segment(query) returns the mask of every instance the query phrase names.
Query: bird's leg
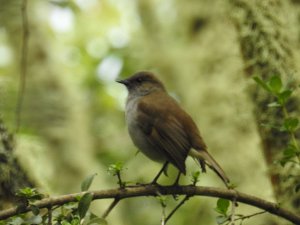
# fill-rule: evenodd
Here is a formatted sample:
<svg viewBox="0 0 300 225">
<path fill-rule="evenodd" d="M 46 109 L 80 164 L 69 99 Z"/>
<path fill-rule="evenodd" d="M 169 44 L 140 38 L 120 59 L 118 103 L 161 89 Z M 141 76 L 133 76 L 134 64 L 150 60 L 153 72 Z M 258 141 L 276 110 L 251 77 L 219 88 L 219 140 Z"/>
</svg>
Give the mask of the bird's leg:
<svg viewBox="0 0 300 225">
<path fill-rule="evenodd" d="M 181 172 L 179 171 L 175 181 L 172 186 L 177 186 L 179 184 L 179 180 L 181 175 Z"/>
<path fill-rule="evenodd" d="M 155 177 L 151 183 L 152 184 L 157 184 L 157 181 L 160 176 L 165 170 L 167 167 L 169 162 L 167 161 L 166 161 L 163 166 L 161 170 L 159 172 Z"/>
<path fill-rule="evenodd" d="M 179 171 L 178 170 L 178 174 L 175 181 L 172 186 L 178 186 L 180 177 L 181 176 L 181 172 Z M 173 196 L 174 200 L 178 200 L 178 195 L 173 194 Z"/>
</svg>

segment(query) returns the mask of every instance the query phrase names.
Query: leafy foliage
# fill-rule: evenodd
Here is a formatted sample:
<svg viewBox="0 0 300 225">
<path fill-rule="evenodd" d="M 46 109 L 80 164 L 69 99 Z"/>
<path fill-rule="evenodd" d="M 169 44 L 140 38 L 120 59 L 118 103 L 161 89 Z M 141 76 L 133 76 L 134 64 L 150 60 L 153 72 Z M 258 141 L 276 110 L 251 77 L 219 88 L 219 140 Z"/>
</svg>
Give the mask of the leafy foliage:
<svg viewBox="0 0 300 225">
<path fill-rule="evenodd" d="M 228 210 L 230 205 L 230 201 L 229 200 L 220 198 L 220 199 L 217 200 L 217 204 L 215 210 L 218 214 L 221 214 L 219 215 L 218 215 L 216 219 L 218 224 L 222 224 L 226 221 L 228 220 Z"/>
<path fill-rule="evenodd" d="M 118 179 L 118 183 L 121 188 L 125 187 L 126 183 L 127 182 L 123 182 L 121 178 L 121 172 L 123 171 L 124 167 L 123 168 L 123 163 L 119 162 L 113 164 L 111 164 L 108 169 L 108 172 L 112 175 L 117 177 Z"/>
<path fill-rule="evenodd" d="M 195 185 L 199 182 L 200 178 L 200 171 L 196 171 L 192 173 L 191 176 L 191 180 L 194 185 Z"/>
<path fill-rule="evenodd" d="M 81 187 L 81 191 L 87 191 L 90 187 L 92 183 L 94 178 L 97 174 L 96 173 L 88 177 L 82 182 Z"/>
<path fill-rule="evenodd" d="M 84 218 L 89 208 L 93 198 L 93 195 L 89 193 L 85 193 L 87 194 L 84 194 L 80 200 L 78 206 L 78 210 L 79 216 L 82 220 Z"/>
<path fill-rule="evenodd" d="M 286 104 L 291 97 L 294 91 L 295 90 L 284 86 L 282 80 L 278 75 L 273 75 L 269 80 L 265 81 L 256 76 L 253 79 L 265 90 L 275 97 L 276 100 L 268 105 L 270 107 L 281 107 L 283 112 L 284 118 L 280 127 L 275 127 L 277 126 L 269 125 L 282 132 L 287 132 L 290 136 L 291 141 L 285 149 L 283 150 L 282 157 L 279 161 L 282 166 L 285 166 L 287 162 L 295 163 L 300 165 L 300 149 L 297 141 L 295 135 L 296 132 L 299 128 L 299 119 L 295 117 L 290 116 L 286 108 Z M 296 158 L 298 161 L 293 160 Z"/>
<path fill-rule="evenodd" d="M 281 132 L 286 132 L 289 136 L 290 140 L 286 147 L 282 149 L 282 153 L 281 157 L 278 161 L 281 166 L 284 167 L 289 163 L 293 171 L 283 176 L 283 180 L 285 181 L 289 180 L 291 186 L 290 191 L 295 193 L 299 192 L 300 188 L 300 181 L 299 183 L 300 172 L 299 168 L 300 164 L 300 148 L 298 142 L 296 138 L 296 133 L 299 129 L 299 118 L 289 115 L 286 105 L 292 96 L 294 89 L 284 86 L 282 81 L 279 76 L 275 75 L 265 82 L 258 77 L 254 77 L 254 79 L 262 88 L 270 93 L 276 100 L 268 105 L 270 107 L 281 107 L 284 118 L 279 127 L 271 125 L 270 126 L 277 130 Z M 298 167 L 292 167 L 296 165 Z"/>
<path fill-rule="evenodd" d="M 90 206 L 93 199 L 93 195 L 89 193 L 85 193 L 84 195 L 78 197 L 78 202 L 69 203 L 53 208 L 48 208 L 48 213 L 41 213 L 39 208 L 34 205 L 34 201 L 39 200 L 43 197 L 36 189 L 26 187 L 18 191 L 17 196 L 18 196 L 27 200 L 30 208 L 33 215 L 27 214 L 21 214 L 17 216 L 8 219 L 4 221 L 0 221 L 0 225 L 19 225 L 40 224 L 44 224 L 48 221 L 48 224 L 65 225 L 93 225 L 97 224 L 102 225 L 106 225 L 107 223 L 105 219 L 101 218 L 94 214 L 89 211 Z M 92 183 L 96 173 L 83 180 L 81 187 L 82 191 L 87 191 Z"/>
<path fill-rule="evenodd" d="M 33 201 L 42 199 L 44 196 L 44 195 L 40 193 L 35 189 L 37 188 L 32 188 L 26 187 L 22 189 L 17 190 L 16 196 L 27 199 L 28 200 L 29 200 Z"/>
</svg>

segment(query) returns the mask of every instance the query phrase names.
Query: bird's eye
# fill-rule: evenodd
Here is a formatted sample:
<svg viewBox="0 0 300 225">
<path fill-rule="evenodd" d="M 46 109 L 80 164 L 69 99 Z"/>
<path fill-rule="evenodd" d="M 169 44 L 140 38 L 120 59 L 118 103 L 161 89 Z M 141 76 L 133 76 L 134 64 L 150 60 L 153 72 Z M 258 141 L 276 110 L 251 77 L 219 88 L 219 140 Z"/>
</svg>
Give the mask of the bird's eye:
<svg viewBox="0 0 300 225">
<path fill-rule="evenodd" d="M 142 83 L 143 79 L 141 78 L 137 78 L 137 82 L 140 83 Z"/>
</svg>

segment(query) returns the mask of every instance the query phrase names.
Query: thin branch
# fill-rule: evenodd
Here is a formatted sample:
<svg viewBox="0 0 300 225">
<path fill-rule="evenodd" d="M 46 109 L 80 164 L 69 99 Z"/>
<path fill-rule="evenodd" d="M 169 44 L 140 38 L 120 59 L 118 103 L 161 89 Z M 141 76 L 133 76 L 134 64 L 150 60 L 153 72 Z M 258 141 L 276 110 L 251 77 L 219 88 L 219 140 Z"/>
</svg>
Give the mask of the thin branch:
<svg viewBox="0 0 300 225">
<path fill-rule="evenodd" d="M 233 190 L 229 190 L 218 188 L 211 187 L 193 186 L 170 186 L 148 185 L 141 185 L 143 186 L 130 187 L 126 187 L 122 189 L 116 189 L 93 191 L 88 192 L 93 195 L 93 199 L 102 199 L 115 198 L 122 199 L 134 197 L 147 196 L 157 196 L 157 192 L 161 195 L 187 195 L 191 197 L 194 196 L 204 196 L 222 198 L 230 200 L 236 199 L 236 201 L 250 205 L 264 210 L 272 214 L 276 215 L 296 224 L 300 224 L 300 216 L 295 214 L 290 211 L 280 207 L 278 204 L 267 201 L 254 196 L 243 193 Z M 49 206 L 62 205 L 71 202 L 77 202 L 77 197 L 82 195 L 87 192 L 82 192 L 80 193 L 70 194 L 57 197 L 47 198 L 36 202 L 35 205 L 40 208 L 45 208 Z M 13 208 L 6 210 L 0 212 L 0 220 L 2 220 L 18 214 L 23 213 L 30 211 L 30 207 L 27 207 L 20 212 L 17 212 L 17 208 Z"/>
<path fill-rule="evenodd" d="M 50 207 L 52 206 L 48 207 L 48 225 L 52 225 L 52 207 Z"/>
<path fill-rule="evenodd" d="M 232 225 L 236 224 L 234 223 L 235 219 L 235 211 L 237 204 L 235 196 L 232 201 L 232 206 L 230 220 L 230 224 Z M 234 191 L 236 191 L 235 189 Z"/>
<path fill-rule="evenodd" d="M 125 187 L 125 183 L 122 181 L 121 177 L 121 173 L 118 171 L 116 174 L 118 179 L 118 183 L 120 187 L 120 188 L 124 188 Z"/>
<path fill-rule="evenodd" d="M 238 218 L 235 218 L 234 221 L 239 221 L 240 219 L 242 223 L 243 220 L 249 219 L 253 217 L 267 213 L 266 211 L 262 211 L 258 212 L 244 216 L 242 215 L 238 215 Z M 231 222 L 231 220 L 230 222 L 228 218 L 229 223 L 228 221 L 226 224 L 230 224 Z"/>
<path fill-rule="evenodd" d="M 184 199 L 182 199 L 182 200 L 171 212 L 166 218 L 165 221 L 165 225 L 168 221 L 180 207 L 191 197 L 187 195 L 187 197 L 186 195 Z"/>
<path fill-rule="evenodd" d="M 251 218 L 255 216 L 261 215 L 266 213 L 266 211 L 263 211 L 255 213 L 245 216 L 235 219 L 235 221 L 242 220 L 243 222 L 243 220 Z"/>
<path fill-rule="evenodd" d="M 162 212 L 161 221 L 161 225 L 165 225 L 167 221 L 166 220 L 166 205 L 164 201 L 162 203 L 161 201 Z"/>
<path fill-rule="evenodd" d="M 120 200 L 121 199 L 115 198 L 114 200 L 105 212 L 103 213 L 102 218 L 105 219 L 116 205 L 117 205 Z"/>
<path fill-rule="evenodd" d="M 21 50 L 20 69 L 20 75 L 19 86 L 17 102 L 16 107 L 16 133 L 19 130 L 21 121 L 21 112 L 24 99 L 25 90 L 26 84 L 27 64 L 28 47 L 29 31 L 28 25 L 27 6 L 27 0 L 22 0 L 21 10 L 22 26 L 22 46 Z"/>
</svg>

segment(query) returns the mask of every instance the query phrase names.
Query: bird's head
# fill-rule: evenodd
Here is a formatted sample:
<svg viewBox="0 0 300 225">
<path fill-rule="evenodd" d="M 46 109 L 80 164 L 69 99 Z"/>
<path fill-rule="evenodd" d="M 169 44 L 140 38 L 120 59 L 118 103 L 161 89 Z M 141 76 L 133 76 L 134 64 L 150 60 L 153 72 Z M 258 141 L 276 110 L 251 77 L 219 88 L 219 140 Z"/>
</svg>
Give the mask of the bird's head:
<svg viewBox="0 0 300 225">
<path fill-rule="evenodd" d="M 139 96 L 147 95 L 153 92 L 158 91 L 165 91 L 164 85 L 163 85 L 161 81 L 156 78 L 154 74 L 150 72 L 143 71 L 137 73 L 126 79 L 116 81 L 126 86 L 127 89 L 129 93 L 134 95 Z"/>
</svg>

